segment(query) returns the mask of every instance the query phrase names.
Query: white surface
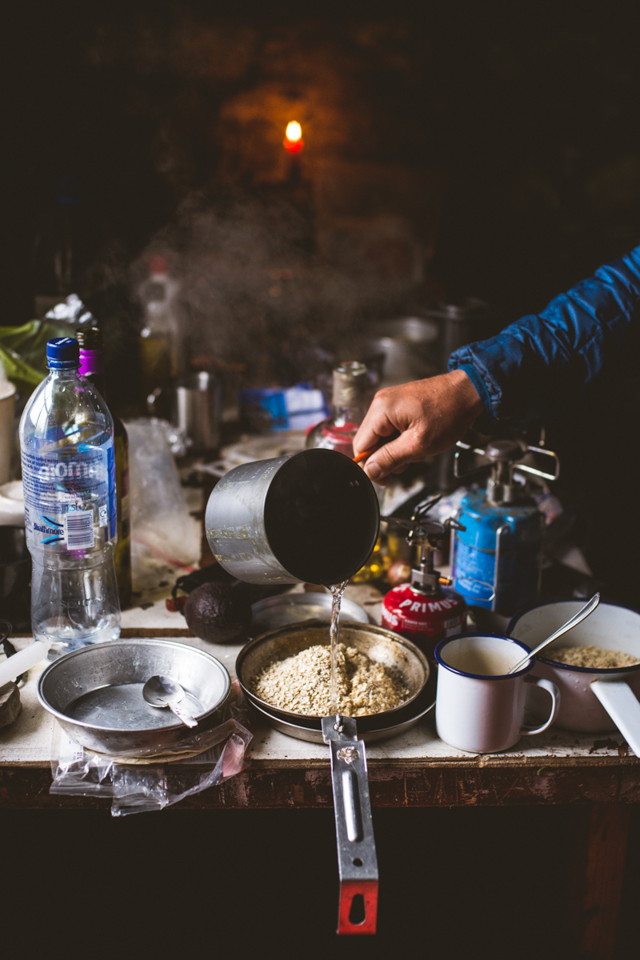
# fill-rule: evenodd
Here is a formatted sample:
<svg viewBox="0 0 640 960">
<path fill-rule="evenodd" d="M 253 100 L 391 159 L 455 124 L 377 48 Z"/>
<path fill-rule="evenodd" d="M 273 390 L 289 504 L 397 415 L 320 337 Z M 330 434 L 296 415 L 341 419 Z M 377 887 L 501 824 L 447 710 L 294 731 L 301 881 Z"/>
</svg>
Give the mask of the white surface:
<svg viewBox="0 0 640 960">
<path fill-rule="evenodd" d="M 0 525 L 10 525 L 25 526 L 23 486 L 21 481 L 14 481 L 5 483 L 0 486 Z"/>
</svg>

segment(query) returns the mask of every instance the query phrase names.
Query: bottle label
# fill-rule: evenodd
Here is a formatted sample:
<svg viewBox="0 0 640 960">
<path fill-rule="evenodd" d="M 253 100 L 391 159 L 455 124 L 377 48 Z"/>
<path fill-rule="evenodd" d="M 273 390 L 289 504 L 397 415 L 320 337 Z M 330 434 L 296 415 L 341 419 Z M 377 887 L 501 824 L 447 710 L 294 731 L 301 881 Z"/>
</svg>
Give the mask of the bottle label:
<svg viewBox="0 0 640 960">
<path fill-rule="evenodd" d="M 114 445 L 112 438 L 101 446 L 82 445 L 71 448 L 55 449 L 55 443 L 47 439 L 32 438 L 27 449 L 22 451 L 22 464 L 26 527 L 36 541 L 44 545 L 54 545 L 71 550 L 93 548 L 98 527 L 101 538 L 108 540 L 115 538 L 117 525 Z"/>
</svg>

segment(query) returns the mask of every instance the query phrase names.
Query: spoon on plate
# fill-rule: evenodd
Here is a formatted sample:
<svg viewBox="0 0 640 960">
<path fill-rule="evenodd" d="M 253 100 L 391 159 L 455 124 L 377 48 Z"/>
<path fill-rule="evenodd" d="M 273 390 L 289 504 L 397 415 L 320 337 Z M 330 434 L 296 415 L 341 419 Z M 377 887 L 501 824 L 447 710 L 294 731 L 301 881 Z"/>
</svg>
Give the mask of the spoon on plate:
<svg viewBox="0 0 640 960">
<path fill-rule="evenodd" d="M 518 671 L 541 650 L 553 641 L 566 633 L 588 617 L 596 608 L 600 601 L 600 594 L 598 591 L 581 609 L 560 627 L 544 640 L 514 666 L 508 671 L 508 675 Z"/>
<path fill-rule="evenodd" d="M 159 675 L 154 675 L 147 680 L 142 691 L 145 701 L 155 708 L 169 708 L 186 726 L 191 727 L 197 726 L 198 721 L 187 711 L 176 706 L 185 698 L 185 691 L 179 683 L 167 677 Z"/>
</svg>

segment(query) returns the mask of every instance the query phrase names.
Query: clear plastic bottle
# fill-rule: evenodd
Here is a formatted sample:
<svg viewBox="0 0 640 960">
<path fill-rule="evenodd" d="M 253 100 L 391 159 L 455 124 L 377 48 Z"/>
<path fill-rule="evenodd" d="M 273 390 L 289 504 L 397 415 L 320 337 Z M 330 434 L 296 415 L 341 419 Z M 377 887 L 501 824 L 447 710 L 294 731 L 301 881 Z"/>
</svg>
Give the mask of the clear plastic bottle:
<svg viewBox="0 0 640 960">
<path fill-rule="evenodd" d="M 79 376 L 79 348 L 75 338 L 55 338 L 47 343 L 47 360 L 51 372 L 30 397 L 21 418 L 20 433 L 27 542 L 33 563 L 31 613 L 34 637 L 51 642 L 54 651 L 64 652 L 83 645 L 118 638 L 120 631 L 120 613 L 114 563 L 117 519 L 113 420 L 103 399 L 92 384 Z"/>
</svg>

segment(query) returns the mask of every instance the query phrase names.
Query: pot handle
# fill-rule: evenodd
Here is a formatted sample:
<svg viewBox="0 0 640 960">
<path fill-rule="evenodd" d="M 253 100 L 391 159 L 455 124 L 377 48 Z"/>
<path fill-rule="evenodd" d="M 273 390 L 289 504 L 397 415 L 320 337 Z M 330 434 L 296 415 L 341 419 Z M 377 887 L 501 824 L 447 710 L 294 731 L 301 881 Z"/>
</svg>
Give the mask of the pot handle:
<svg viewBox="0 0 640 960">
<path fill-rule="evenodd" d="M 331 769 L 340 882 L 338 934 L 375 934 L 377 921 L 378 875 L 377 857 L 372 823 L 365 748 L 364 741 L 357 739 L 357 727 L 354 719 L 337 715 L 322 718 L 323 739 L 329 744 L 331 753 Z"/>
<path fill-rule="evenodd" d="M 595 680 L 590 683 L 591 690 L 601 703 L 627 741 L 636 756 L 640 756 L 640 703 L 626 681 L 618 678 L 618 680 Z"/>
<path fill-rule="evenodd" d="M 556 719 L 560 708 L 560 692 L 557 686 L 552 682 L 546 679 L 531 675 L 527 675 L 523 680 L 527 683 L 538 686 L 545 690 L 552 697 L 552 707 L 550 715 L 546 721 L 540 726 L 533 728 L 527 727 L 523 727 L 521 731 L 521 735 L 534 735 L 542 732 L 552 725 Z"/>
</svg>

